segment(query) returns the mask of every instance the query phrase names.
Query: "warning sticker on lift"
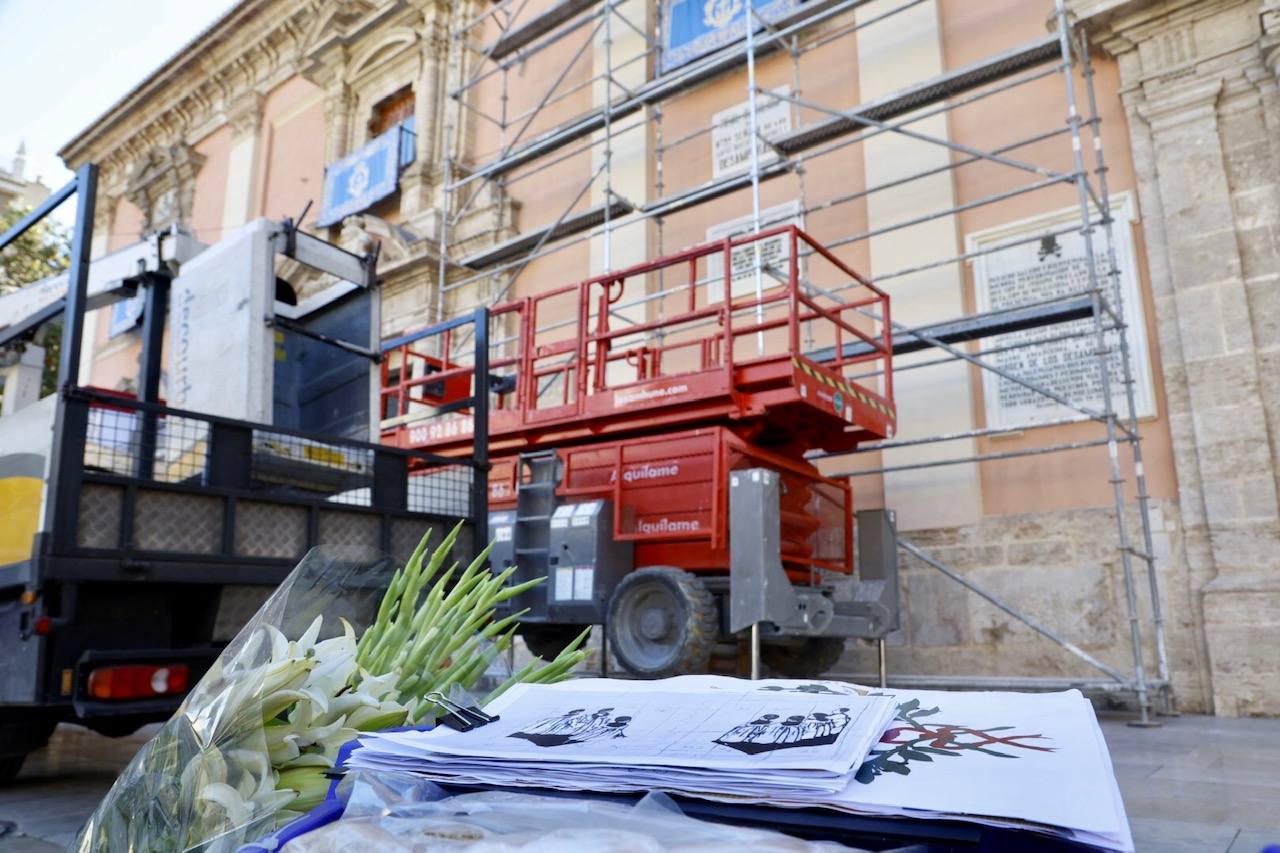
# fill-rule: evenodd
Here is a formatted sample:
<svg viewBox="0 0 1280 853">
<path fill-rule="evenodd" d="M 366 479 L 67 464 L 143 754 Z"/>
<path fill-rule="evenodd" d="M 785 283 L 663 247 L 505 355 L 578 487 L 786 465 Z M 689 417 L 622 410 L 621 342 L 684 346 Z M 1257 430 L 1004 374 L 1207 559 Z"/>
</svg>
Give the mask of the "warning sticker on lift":
<svg viewBox="0 0 1280 853">
<path fill-rule="evenodd" d="M 593 596 L 594 569 L 590 566 L 580 566 L 574 568 L 573 599 L 578 600 L 590 600 Z"/>
<path fill-rule="evenodd" d="M 555 573 L 554 598 L 559 601 L 567 601 L 574 599 L 574 583 L 575 569 L 572 567 L 558 567 Z"/>
</svg>

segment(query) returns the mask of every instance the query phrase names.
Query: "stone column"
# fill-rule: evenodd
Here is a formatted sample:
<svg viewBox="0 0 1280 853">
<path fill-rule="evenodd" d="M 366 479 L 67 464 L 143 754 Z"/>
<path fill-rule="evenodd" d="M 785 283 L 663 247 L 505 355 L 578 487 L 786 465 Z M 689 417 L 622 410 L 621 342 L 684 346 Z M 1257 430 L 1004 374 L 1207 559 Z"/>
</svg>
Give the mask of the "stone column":
<svg viewBox="0 0 1280 853">
<path fill-rule="evenodd" d="M 401 176 L 401 214 L 417 234 L 433 240 L 438 236 L 439 225 L 435 215 L 435 194 L 442 175 L 442 164 L 439 157 L 441 128 L 443 124 L 444 87 L 447 70 L 449 43 L 449 9 L 441 4 L 431 4 L 426 11 L 420 33 L 418 70 L 414 80 L 416 149 L 415 161 Z"/>
<path fill-rule="evenodd" d="M 117 196 L 105 192 L 106 180 L 99 182 L 100 189 L 96 200 L 93 223 L 93 234 L 90 253 L 90 257 L 95 259 L 104 255 L 108 252 L 115 220 L 116 208 L 118 201 Z"/>
<path fill-rule="evenodd" d="M 1280 712 L 1280 560 L 1276 430 L 1280 425 L 1280 360 L 1280 259 L 1274 237 L 1280 224 L 1277 184 L 1280 170 L 1269 120 L 1270 82 L 1263 79 L 1258 0 L 1189 3 L 1114 4 L 1098 29 L 1101 45 L 1119 61 L 1144 214 L 1144 226 L 1156 305 L 1192 591 L 1200 593 L 1215 712 L 1230 715 Z"/>
<path fill-rule="evenodd" d="M 610 99 L 619 100 L 627 89 L 634 90 L 644 84 L 647 70 L 644 62 L 632 61 L 647 49 L 646 41 L 636 30 L 648 31 L 648 4 L 637 0 L 614 0 L 612 11 L 600 11 L 612 17 L 597 30 L 592 44 L 593 86 L 593 107 L 604 108 Z M 628 121 L 614 121 L 607 145 L 603 129 L 592 135 L 591 172 L 603 167 L 608 153 L 609 167 L 596 180 L 590 191 L 590 203 L 594 206 L 607 203 L 607 190 L 638 205 L 646 202 L 654 159 L 650 135 L 643 125 L 619 134 Z M 602 273 L 607 268 L 620 269 L 648 260 L 648 221 L 639 221 L 619 229 L 615 220 L 612 224 L 608 247 L 602 234 L 591 239 L 591 275 Z M 623 311 L 637 322 L 644 322 L 645 306 L 639 305 Z M 627 26 L 624 16 L 636 29 Z"/>
<path fill-rule="evenodd" d="M 254 186 L 256 178 L 264 96 L 251 90 L 233 101 L 227 108 L 227 120 L 232 132 L 232 139 L 229 157 L 222 227 L 224 236 L 229 231 L 247 222 L 254 214 Z"/>
</svg>

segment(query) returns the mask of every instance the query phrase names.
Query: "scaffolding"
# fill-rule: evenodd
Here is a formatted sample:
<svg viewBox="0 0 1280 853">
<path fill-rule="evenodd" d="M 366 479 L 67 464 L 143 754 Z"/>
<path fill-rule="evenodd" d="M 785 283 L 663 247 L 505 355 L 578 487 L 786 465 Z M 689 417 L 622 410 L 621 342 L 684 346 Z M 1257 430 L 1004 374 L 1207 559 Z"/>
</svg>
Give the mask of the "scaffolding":
<svg viewBox="0 0 1280 853">
<path fill-rule="evenodd" d="M 839 223 L 818 236 L 830 249 L 864 247 L 877 237 L 1054 188 L 1075 188 L 1073 221 L 872 276 L 880 284 L 989 257 L 1020 247 L 1077 234 L 1083 241 L 1087 280 L 1075 291 L 920 327 L 892 323 L 896 357 L 928 349 L 935 356 L 895 365 L 898 373 L 954 364 L 994 376 L 1069 410 L 1069 416 L 885 441 L 853 451 L 858 454 L 1092 421 L 1100 427 L 1092 438 L 1000 453 L 977 453 L 910 464 L 854 467 L 835 476 L 856 477 L 1105 447 L 1133 666 L 1125 671 L 1096 658 L 1057 630 L 1015 608 L 915 544 L 901 540 L 901 548 L 1076 656 L 1100 676 L 1066 679 L 1072 686 L 1133 694 L 1145 725 L 1154 709 L 1173 710 L 1134 380 L 1092 62 L 1085 34 L 1073 26 L 1063 0 L 1053 0 L 1050 33 L 854 106 L 826 103 L 805 91 L 804 57 L 846 39 L 893 31 L 897 17 L 926 0 L 829 0 L 776 4 L 745 0 L 745 25 L 738 40 L 682 64 L 664 61 L 661 21 L 646 21 L 654 6 L 639 0 L 561 0 L 549 6 L 530 0 L 456 4 L 449 51 L 443 138 L 444 200 L 438 238 L 437 320 L 507 298 L 531 266 L 570 251 L 594 250 L 592 274 L 615 268 L 617 234 L 639 232 L 646 252 L 667 253 L 672 219 L 734 193 L 749 192 L 749 232 L 817 215 Z M 1060 79 L 1062 110 L 1032 134 L 984 150 L 920 128 L 924 122 L 1055 77 Z M 728 120 L 747 136 L 748 164 L 692 185 L 679 185 L 676 175 L 693 143 L 704 145 L 725 122 L 671 127 L 681 102 L 731 75 L 745 76 L 746 113 Z M 849 230 L 859 204 L 936 175 L 953 174 L 973 164 L 991 164 L 1027 176 L 1024 183 L 893 222 Z M 880 136 L 940 147 L 947 162 L 834 194 L 813 193 L 812 176 Z M 999 364 L 995 355 L 1074 339 L 1090 342 L 1101 399 L 1080 400 Z M 523 182 L 546 182 L 555 174 L 556 205 L 541 223 L 517 232 L 510 210 Z M 717 286 L 718 274 L 671 285 L 661 275 L 643 298 L 611 308 L 624 323 L 645 310 L 661 313 L 667 297 L 685 289 Z M 638 148 L 647 162 L 643 196 L 628 195 L 619 183 L 618 152 Z M 757 297 L 778 274 L 756 240 L 745 279 Z M 1147 575 L 1155 672 L 1148 671 L 1138 597 L 1139 563 Z M 762 190 L 785 180 L 793 205 L 771 213 L 762 203 Z M 799 118 L 792 127 L 765 129 L 760 113 L 781 105 Z M 790 70 L 787 86 L 760 86 L 762 60 Z M 497 213 L 494 229 L 479 236 L 468 224 L 481 206 Z M 806 288 L 838 302 L 842 295 L 805 278 L 808 253 L 798 259 Z M 1025 158 L 1049 147 L 1069 165 L 1055 168 Z M 1009 679 L 942 679 L 955 686 L 1008 686 Z M 494 361 L 515 339 L 500 330 L 490 335 Z M 1019 341 L 976 342 L 1027 328 L 1038 334 Z M 525 73 L 541 56 L 552 56 L 546 80 Z M 1122 450 L 1132 467 L 1136 494 L 1128 500 Z M 876 373 L 848 377 L 874 382 Z"/>
</svg>

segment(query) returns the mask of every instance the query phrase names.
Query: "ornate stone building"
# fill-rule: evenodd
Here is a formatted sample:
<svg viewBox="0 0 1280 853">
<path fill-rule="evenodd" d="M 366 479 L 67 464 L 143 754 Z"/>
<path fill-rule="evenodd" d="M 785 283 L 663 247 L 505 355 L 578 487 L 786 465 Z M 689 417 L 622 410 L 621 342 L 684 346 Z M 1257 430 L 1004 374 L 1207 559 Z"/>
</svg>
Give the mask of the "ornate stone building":
<svg viewBox="0 0 1280 853">
<path fill-rule="evenodd" d="M 472 52 L 450 50 L 460 20 L 507 8 L 479 0 L 244 0 L 62 149 L 69 166 L 96 160 L 102 168 L 94 251 L 104 253 L 177 221 L 208 244 L 258 216 L 303 218 L 303 225 L 358 249 L 380 244 L 384 327 L 388 336 L 501 293 L 500 280 L 441 299 L 437 243 L 447 199 L 451 259 L 479 251 L 611 201 L 635 208 L 721 175 L 715 140 L 697 127 L 744 108 L 743 72 L 691 87 L 681 100 L 644 108 L 626 143 L 601 145 L 598 131 L 554 169 L 538 168 L 467 186 L 468 204 L 444 193 L 446 163 L 455 181 L 486 160 L 644 85 L 659 69 L 640 56 L 662 22 L 662 5 L 626 0 L 629 27 L 584 29 L 541 57 L 515 51 L 502 62 L 503 88 L 481 58 L 495 46 L 478 32 Z M 1270 0 L 1068 0 L 1090 40 L 1115 206 L 1136 304 L 1129 305 L 1145 393 L 1141 421 L 1154 523 L 1153 547 L 1164 592 L 1171 676 L 1181 708 L 1229 714 L 1280 714 L 1280 515 L 1277 498 L 1280 451 L 1280 285 L 1276 253 L 1280 215 L 1280 2 Z M 1088 424 L 1064 424 L 952 441 L 944 455 L 1018 455 L 1017 461 L 981 461 L 863 477 L 855 482 L 859 505 L 895 508 L 903 535 L 1118 667 L 1128 656 L 1117 553 L 1097 532 L 1111 528 L 1107 479 L 1104 447 L 1083 448 L 1068 458 L 1032 455 L 1037 446 L 1086 439 Z M 907 322 L 936 322 L 974 311 L 987 299 L 977 264 L 928 265 L 935 250 L 951 257 L 1055 220 L 1076 201 L 1068 186 L 1033 200 L 1012 197 L 1006 174 L 986 163 L 946 172 L 958 156 L 907 138 L 881 137 L 828 166 L 817 161 L 761 187 L 763 207 L 795 214 L 819 240 L 876 235 L 841 252 L 849 264 L 875 275 L 921 264 L 920 270 L 892 281 L 896 316 Z M 1052 0 L 927 0 L 879 24 L 877 39 L 856 36 L 886 8 L 879 0 L 831 18 L 804 35 L 806 49 L 773 53 L 760 63 L 760 86 L 848 109 L 1017 44 L 1043 38 Z M 904 563 L 905 625 L 890 645 L 890 670 L 914 675 L 1075 676 L 1079 662 L 919 563 Z M 505 287 L 520 296 L 707 240 L 752 210 L 742 187 L 694 209 L 624 227 L 611 243 L 598 235 L 520 268 Z M 903 437 L 979 430 L 994 417 L 988 390 L 976 372 L 956 363 L 929 382 L 906 372 L 897 388 Z M 1045 78 L 1004 107 L 980 102 L 922 125 L 932 136 L 991 150 L 1006 127 L 1062 127 L 1061 82 Z M 321 219 L 327 178 L 358 201 L 375 181 L 358 162 L 347 175 L 338 166 L 399 127 L 396 190 L 331 222 Z M 137 343 L 96 321 L 91 382 L 112 385 L 129 372 Z M 935 444 L 868 455 L 867 468 L 938 460 Z M 473 80 L 476 99 L 502 126 L 475 110 L 450 110 L 450 81 Z M 885 226 L 940 207 L 953 211 L 902 235 L 884 234 Z M 867 187 L 924 172 L 907 191 L 872 196 Z M 824 117 L 799 107 L 769 119 L 796 128 Z M 872 653 L 851 648 L 844 671 L 867 673 Z M 609 163 L 609 183 L 576 190 Z M 1070 149 L 1051 152 L 1054 168 L 1069 169 Z M 625 69 L 601 83 L 604 63 Z M 450 265 L 448 282 L 470 274 Z M 1047 241 L 1041 261 L 1062 247 Z"/>
<path fill-rule="evenodd" d="M 8 169 L 0 165 L 0 209 L 11 207 L 34 207 L 48 197 L 50 190 L 39 178 L 31 179 L 26 174 L 26 154 L 25 145 L 21 143 Z"/>
<path fill-rule="evenodd" d="M 1280 516 L 1277 499 L 1277 473 L 1280 469 L 1280 89 L 1280 4 L 1270 0 L 1081 0 L 1072 4 L 1097 49 L 1116 62 L 1138 185 L 1168 404 L 1189 588 L 1198 603 L 1198 626 L 1203 632 L 1213 705 L 1220 713 L 1280 712 L 1280 660 L 1273 651 L 1280 640 Z"/>
</svg>

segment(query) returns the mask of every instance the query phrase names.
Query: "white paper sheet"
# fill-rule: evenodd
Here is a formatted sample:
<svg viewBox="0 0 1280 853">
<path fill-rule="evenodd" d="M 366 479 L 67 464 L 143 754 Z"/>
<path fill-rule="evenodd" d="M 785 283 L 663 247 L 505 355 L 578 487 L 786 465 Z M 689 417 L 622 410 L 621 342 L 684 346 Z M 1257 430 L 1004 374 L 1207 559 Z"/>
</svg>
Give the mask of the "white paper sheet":
<svg viewBox="0 0 1280 853">
<path fill-rule="evenodd" d="M 408 748 L 460 756 L 552 762 L 594 762 L 616 766 L 640 765 L 732 770 L 786 769 L 842 774 L 861 761 L 878 737 L 893 703 L 882 697 L 770 694 L 724 686 L 715 693 L 694 690 L 670 691 L 655 688 L 662 682 L 612 681 L 606 705 L 596 688 L 576 689 L 577 681 L 555 686 L 516 685 L 486 710 L 501 717 L 498 721 L 466 733 L 440 727 L 428 732 L 407 732 L 378 736 L 377 741 Z"/>
<path fill-rule="evenodd" d="M 1090 703 L 1077 691 L 1051 693 L 887 691 L 834 681 L 766 680 L 754 682 L 718 676 L 688 676 L 657 682 L 586 679 L 555 686 L 563 694 L 551 704 L 531 703 L 526 690 L 517 687 L 489 708 L 504 718 L 471 734 L 489 732 L 470 744 L 505 756 L 496 765 L 456 747 L 464 741 L 451 732 L 380 735 L 363 740 L 374 749 L 356 751 L 352 766 L 412 769 L 440 778 L 479 784 L 524 784 L 571 790 L 626 791 L 655 789 L 718 800 L 788 807 L 824 806 L 853 813 L 950 820 L 1037 830 L 1118 851 L 1133 851 L 1133 843 L 1106 744 Z M 880 703 L 873 737 L 856 747 L 867 760 L 838 772 L 843 743 L 825 745 L 826 753 L 805 744 L 746 753 L 723 742 L 767 740 L 781 735 L 758 736 L 750 724 L 772 713 L 782 720 L 848 707 L 859 723 L 872 723 L 873 706 L 859 706 L 859 701 Z M 509 735 L 532 723 L 538 731 L 555 734 L 559 714 L 574 710 L 586 713 L 588 722 L 564 720 L 589 735 L 578 742 L 546 747 Z M 588 721 L 605 708 L 609 722 L 629 715 L 623 738 L 594 734 L 610 724 Z M 516 782 L 502 761 L 515 762 L 525 776 Z M 664 767 L 646 763 L 645 751 L 661 754 Z M 646 716 L 675 722 L 638 724 Z"/>
<path fill-rule="evenodd" d="M 885 690 L 832 681 L 761 680 L 755 684 L 761 693 L 823 696 L 892 694 L 898 707 L 895 716 L 854 780 L 829 805 L 851 811 L 971 820 L 1005 826 L 1025 822 L 1066 829 L 1072 837 L 1117 850 L 1133 850 L 1133 842 L 1106 745 L 1091 704 L 1077 691 L 1039 693 Z M 719 690 L 717 676 L 689 676 L 671 681 L 670 689 Z"/>
</svg>

